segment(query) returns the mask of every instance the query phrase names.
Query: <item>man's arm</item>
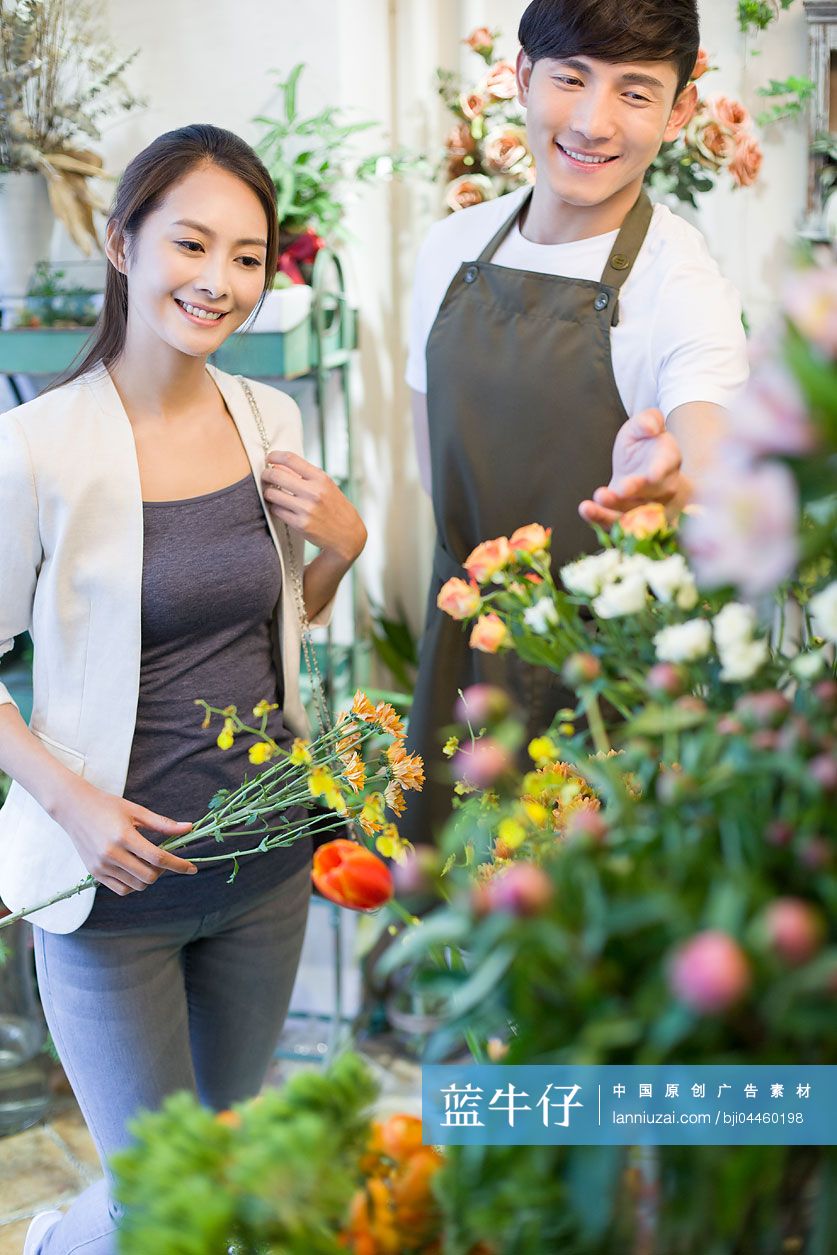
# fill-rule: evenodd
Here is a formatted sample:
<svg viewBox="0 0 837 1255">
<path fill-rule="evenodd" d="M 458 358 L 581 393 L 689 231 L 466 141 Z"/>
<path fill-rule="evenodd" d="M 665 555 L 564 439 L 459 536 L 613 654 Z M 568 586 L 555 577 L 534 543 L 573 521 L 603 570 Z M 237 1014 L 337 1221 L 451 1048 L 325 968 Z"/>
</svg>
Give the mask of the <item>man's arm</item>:
<svg viewBox="0 0 837 1255">
<path fill-rule="evenodd" d="M 646 410 L 628 420 L 619 430 L 614 445 L 611 482 L 594 491 L 593 498 L 580 503 L 579 512 L 586 521 L 609 529 L 623 512 L 649 501 L 658 501 L 665 505 L 669 517 L 675 517 L 693 497 L 695 481 L 701 478 L 717 460 L 718 447 L 728 427 L 728 416 L 723 407 L 711 402 L 690 402 L 677 407 L 671 412 L 667 427 L 660 410 Z"/>
<path fill-rule="evenodd" d="M 432 495 L 432 487 L 427 400 L 426 394 L 411 388 L 410 393 L 416 452 L 421 482 L 428 495 Z"/>
</svg>

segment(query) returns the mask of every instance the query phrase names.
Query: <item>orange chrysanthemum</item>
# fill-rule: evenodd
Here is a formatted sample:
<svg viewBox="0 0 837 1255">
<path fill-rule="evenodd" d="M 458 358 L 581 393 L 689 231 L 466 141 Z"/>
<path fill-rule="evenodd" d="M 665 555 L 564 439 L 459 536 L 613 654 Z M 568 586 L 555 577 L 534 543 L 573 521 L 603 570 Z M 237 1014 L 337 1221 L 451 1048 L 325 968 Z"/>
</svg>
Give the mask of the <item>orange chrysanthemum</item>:
<svg viewBox="0 0 837 1255">
<path fill-rule="evenodd" d="M 381 730 L 390 734 L 397 740 L 403 740 L 407 734 L 402 722 L 391 704 L 384 702 L 379 702 L 375 710 L 376 720 Z"/>
<path fill-rule="evenodd" d="M 359 792 L 364 786 L 366 778 L 366 772 L 364 763 L 357 753 L 353 752 L 344 758 L 342 776 L 355 792 Z"/>
<path fill-rule="evenodd" d="M 420 756 L 413 754 L 408 754 L 401 742 L 397 742 L 387 748 L 387 755 L 393 775 L 403 789 L 421 791 L 425 778 L 423 761 Z"/>
<path fill-rule="evenodd" d="M 376 708 L 365 693 L 361 690 L 357 690 L 354 697 L 351 709 L 352 713 L 366 722 L 373 722 L 376 718 Z"/>
<path fill-rule="evenodd" d="M 386 804 L 396 816 L 400 816 L 404 812 L 406 805 L 402 789 L 397 780 L 392 780 L 386 787 L 384 795 Z"/>
</svg>

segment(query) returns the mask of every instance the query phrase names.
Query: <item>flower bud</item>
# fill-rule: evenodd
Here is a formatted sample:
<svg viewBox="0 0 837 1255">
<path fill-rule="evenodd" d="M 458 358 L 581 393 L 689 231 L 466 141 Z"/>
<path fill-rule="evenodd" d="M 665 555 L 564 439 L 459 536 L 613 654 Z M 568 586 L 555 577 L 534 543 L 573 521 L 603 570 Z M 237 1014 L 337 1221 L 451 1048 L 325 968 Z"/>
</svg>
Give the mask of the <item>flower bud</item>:
<svg viewBox="0 0 837 1255">
<path fill-rule="evenodd" d="M 646 677 L 646 686 L 649 693 L 656 698 L 675 698 L 683 694 L 686 686 L 686 679 L 682 670 L 672 663 L 660 662 L 651 667 Z"/>
<path fill-rule="evenodd" d="M 476 729 L 503 718 L 508 714 L 510 707 L 509 697 L 503 689 L 487 684 L 482 683 L 472 685 L 464 690 L 457 700 L 454 710 L 455 719 L 461 723 L 469 723 Z"/>
<path fill-rule="evenodd" d="M 604 842 L 609 830 L 608 826 L 600 810 L 589 805 L 582 805 L 572 810 L 567 820 L 565 831 L 567 838 L 587 837 L 596 843 Z"/>
<path fill-rule="evenodd" d="M 601 664 L 595 656 L 587 652 L 576 652 L 568 657 L 564 664 L 562 674 L 564 680 L 573 689 L 594 681 L 601 675 Z"/>
<path fill-rule="evenodd" d="M 736 736 L 741 735 L 744 731 L 744 727 L 740 720 L 731 715 L 724 715 L 718 722 L 716 726 L 716 730 L 719 735 L 726 736 Z"/>
<path fill-rule="evenodd" d="M 744 694 L 735 704 L 735 711 L 748 727 L 778 727 L 789 711 L 790 705 L 787 699 L 781 694 L 773 690 L 765 690 L 758 692 Z"/>
<path fill-rule="evenodd" d="M 492 737 L 486 736 L 478 739 L 473 745 L 468 744 L 461 747 L 457 752 L 452 761 L 455 776 L 475 788 L 486 788 L 491 784 L 512 765 L 513 757 L 509 751 Z"/>
<path fill-rule="evenodd" d="M 479 915 L 499 911 L 503 911 L 518 917 L 531 917 L 544 913 L 553 898 L 552 882 L 543 870 L 531 863 L 514 863 L 500 871 L 487 881 L 475 886 L 474 905 Z"/>
<path fill-rule="evenodd" d="M 786 897 L 777 899 L 766 907 L 757 924 L 758 934 L 768 947 L 787 963 L 793 965 L 805 963 L 813 957 L 821 947 L 825 933 L 824 922 L 820 913 L 809 904 L 798 898 Z"/>
<path fill-rule="evenodd" d="M 822 753 L 811 759 L 807 766 L 811 776 L 826 793 L 832 793 L 837 791 L 837 760 L 830 754 Z"/>
<path fill-rule="evenodd" d="M 669 972 L 669 983 L 676 997 L 687 1006 L 701 1014 L 710 1014 L 724 1011 L 742 998 L 750 986 L 751 978 L 749 963 L 740 946 L 727 934 L 721 931 L 707 930 L 696 935 L 676 950 L 671 961 Z"/>
</svg>

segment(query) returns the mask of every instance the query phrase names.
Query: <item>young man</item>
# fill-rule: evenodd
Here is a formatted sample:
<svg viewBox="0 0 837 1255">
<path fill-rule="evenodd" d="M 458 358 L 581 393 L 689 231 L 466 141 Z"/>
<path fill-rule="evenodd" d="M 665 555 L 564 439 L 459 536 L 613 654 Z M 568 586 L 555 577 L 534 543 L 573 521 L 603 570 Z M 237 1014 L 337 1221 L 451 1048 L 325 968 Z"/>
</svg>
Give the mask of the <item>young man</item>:
<svg viewBox="0 0 837 1255">
<path fill-rule="evenodd" d="M 645 173 L 664 142 L 673 140 L 693 112 L 697 89 L 689 82 L 700 47 L 695 0 L 543 0 L 532 0 L 522 16 L 517 70 L 519 99 L 527 110 L 527 132 L 538 172 L 534 186 L 454 214 L 431 228 L 417 259 L 408 372 L 422 480 L 432 496 L 438 535 L 410 738 L 428 764 L 428 785 L 409 807 L 403 829 L 413 842 L 430 841 L 450 811 L 451 784 L 440 753 L 441 729 L 451 721 L 457 690 L 480 679 L 500 683 L 514 692 L 534 731 L 541 731 L 568 696 L 549 676 L 510 659 L 470 651 L 463 627 L 435 609 L 437 591 L 478 543 L 534 521 L 552 527 L 554 568 L 596 546 L 590 520 L 609 525 L 620 512 L 644 500 L 663 500 L 673 514 L 690 498 L 690 483 L 721 431 L 725 406 L 746 379 L 746 350 L 739 298 L 710 257 L 701 234 L 662 206 L 652 207 L 642 190 Z"/>
</svg>

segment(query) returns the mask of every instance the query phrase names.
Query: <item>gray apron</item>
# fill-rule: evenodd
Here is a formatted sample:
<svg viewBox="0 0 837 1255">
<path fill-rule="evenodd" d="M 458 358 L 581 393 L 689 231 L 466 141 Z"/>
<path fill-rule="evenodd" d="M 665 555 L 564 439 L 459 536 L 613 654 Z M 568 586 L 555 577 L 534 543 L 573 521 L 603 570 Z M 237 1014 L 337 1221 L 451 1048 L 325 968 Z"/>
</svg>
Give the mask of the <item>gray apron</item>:
<svg viewBox="0 0 837 1255">
<path fill-rule="evenodd" d="M 453 576 L 465 577 L 461 564 L 476 545 L 532 522 L 552 527 L 552 570 L 596 547 L 595 534 L 577 514 L 578 503 L 611 478 L 613 439 L 628 417 L 616 387 L 611 358 L 610 328 L 618 322 L 619 294 L 645 238 L 654 210 L 643 192 L 624 221 L 599 282 L 525 271 L 495 264 L 490 260 L 524 206 L 515 210 L 474 262 L 463 263 L 450 285 L 433 324 L 427 344 L 428 408 L 433 498 L 437 543 L 409 735 L 410 748 L 425 758 L 427 782 L 422 794 L 411 794 L 398 828 L 413 843 L 432 842 L 451 811 L 452 774 L 441 749 L 459 689 L 483 681 L 509 689 L 521 709 L 530 734 L 541 733 L 571 697 L 551 672 L 525 664 L 513 654 L 493 656 L 469 649 L 468 630 L 435 607 L 440 585 Z"/>
</svg>

